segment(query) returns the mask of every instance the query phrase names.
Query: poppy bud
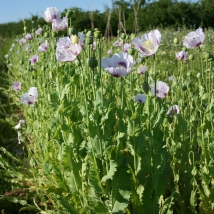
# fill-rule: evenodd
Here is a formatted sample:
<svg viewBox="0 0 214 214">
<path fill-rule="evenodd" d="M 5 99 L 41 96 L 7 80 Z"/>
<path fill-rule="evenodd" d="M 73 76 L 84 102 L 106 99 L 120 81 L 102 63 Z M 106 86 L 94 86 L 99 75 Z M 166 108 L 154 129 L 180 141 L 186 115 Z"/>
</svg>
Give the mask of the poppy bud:
<svg viewBox="0 0 214 214">
<path fill-rule="evenodd" d="M 23 63 L 23 60 L 20 60 L 19 63 L 21 65 L 23 65 L 24 61 Z"/>
<path fill-rule="evenodd" d="M 71 9 L 70 11 L 69 9 L 66 13 L 66 17 L 70 17 L 72 13 Z"/>
<path fill-rule="evenodd" d="M 92 37 L 93 36 L 93 32 L 92 31 L 88 31 L 86 35 L 88 37 Z"/>
<path fill-rule="evenodd" d="M 184 47 L 181 49 L 185 52 L 188 50 L 186 49 L 188 48 Z"/>
<path fill-rule="evenodd" d="M 134 55 L 135 51 L 133 48 L 130 48 L 128 51 L 128 52 L 130 55 Z"/>
<path fill-rule="evenodd" d="M 124 33 L 122 33 L 121 36 L 122 39 L 125 39 L 126 38 L 126 34 Z"/>
<path fill-rule="evenodd" d="M 197 73 L 197 78 L 200 78 L 201 77 L 201 73 Z"/>
<path fill-rule="evenodd" d="M 206 53 L 203 55 L 205 59 L 209 59 L 210 58 L 210 54 L 208 53 Z"/>
<path fill-rule="evenodd" d="M 133 40 L 136 36 L 136 35 L 132 33 L 131 36 L 131 40 Z"/>
<path fill-rule="evenodd" d="M 98 63 L 97 59 L 93 57 L 91 57 L 88 61 L 88 63 L 89 67 L 93 69 L 93 68 L 97 67 Z"/>
<path fill-rule="evenodd" d="M 93 44 L 93 37 L 91 36 L 89 37 L 87 37 L 86 40 L 86 44 L 89 45 Z"/>
<path fill-rule="evenodd" d="M 183 91 L 186 91 L 187 90 L 187 86 L 185 84 L 182 88 Z"/>
<path fill-rule="evenodd" d="M 24 26 L 23 30 L 26 32 L 27 28 L 28 27 Z"/>
<path fill-rule="evenodd" d="M 44 35 L 45 38 L 49 37 L 49 33 L 47 32 L 45 32 Z"/>
<path fill-rule="evenodd" d="M 98 30 L 94 32 L 94 37 L 96 38 L 100 38 L 101 36 L 101 34 L 99 30 Z"/>
<path fill-rule="evenodd" d="M 126 39 L 128 40 L 130 38 L 129 35 L 126 35 Z"/>
<path fill-rule="evenodd" d="M 121 30 L 117 30 L 117 34 L 120 34 L 121 32 Z"/>
<path fill-rule="evenodd" d="M 175 43 L 173 44 L 178 44 L 179 42 L 178 38 L 174 38 L 173 42 Z"/>
</svg>

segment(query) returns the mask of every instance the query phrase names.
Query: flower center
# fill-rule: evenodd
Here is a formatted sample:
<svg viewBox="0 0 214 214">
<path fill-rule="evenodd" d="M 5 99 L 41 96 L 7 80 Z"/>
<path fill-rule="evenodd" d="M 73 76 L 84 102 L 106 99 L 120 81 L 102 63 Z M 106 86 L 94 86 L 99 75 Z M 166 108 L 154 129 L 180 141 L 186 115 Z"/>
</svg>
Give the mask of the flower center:
<svg viewBox="0 0 214 214">
<path fill-rule="evenodd" d="M 115 67 L 122 67 L 126 68 L 126 63 L 124 62 L 119 62 L 117 66 Z"/>
<path fill-rule="evenodd" d="M 153 43 L 149 40 L 148 40 L 144 42 L 143 42 L 142 46 L 146 49 L 150 51 L 154 49 L 154 47 Z"/>
</svg>

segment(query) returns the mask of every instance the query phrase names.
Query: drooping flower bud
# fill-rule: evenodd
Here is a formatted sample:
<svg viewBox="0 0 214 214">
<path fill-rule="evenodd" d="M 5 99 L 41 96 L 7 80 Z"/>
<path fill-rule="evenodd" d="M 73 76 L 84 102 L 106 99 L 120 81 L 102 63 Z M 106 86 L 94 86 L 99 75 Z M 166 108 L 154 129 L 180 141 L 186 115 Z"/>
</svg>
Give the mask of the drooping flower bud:
<svg viewBox="0 0 214 214">
<path fill-rule="evenodd" d="M 101 34 L 99 30 L 98 30 L 94 32 L 94 37 L 97 39 L 101 38 Z"/>
<path fill-rule="evenodd" d="M 98 62 L 96 58 L 95 57 L 91 57 L 88 62 L 89 67 L 93 69 L 94 68 L 98 66 Z"/>
<path fill-rule="evenodd" d="M 91 36 L 89 37 L 87 37 L 86 40 L 86 44 L 89 45 L 93 44 L 93 37 Z"/>
<path fill-rule="evenodd" d="M 92 37 L 93 36 L 93 32 L 92 31 L 88 31 L 86 34 L 87 37 Z"/>
<path fill-rule="evenodd" d="M 66 13 L 66 17 L 70 17 L 72 15 L 72 11 L 69 9 Z"/>
</svg>

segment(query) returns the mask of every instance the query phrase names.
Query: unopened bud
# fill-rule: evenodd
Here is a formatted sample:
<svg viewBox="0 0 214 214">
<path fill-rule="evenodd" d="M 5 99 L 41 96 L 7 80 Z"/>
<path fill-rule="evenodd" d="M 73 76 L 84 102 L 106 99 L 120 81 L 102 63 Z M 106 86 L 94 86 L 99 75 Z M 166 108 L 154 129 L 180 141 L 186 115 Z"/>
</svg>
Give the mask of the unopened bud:
<svg viewBox="0 0 214 214">
<path fill-rule="evenodd" d="M 185 52 L 188 50 L 186 49 L 188 48 L 184 47 L 181 49 Z"/>
<path fill-rule="evenodd" d="M 130 48 L 128 51 L 128 52 L 130 55 L 134 55 L 135 51 L 134 48 Z"/>
<path fill-rule="evenodd" d="M 91 37 L 87 37 L 86 40 L 86 44 L 89 45 L 93 44 L 93 37 L 89 36 Z"/>
<path fill-rule="evenodd" d="M 143 89 L 146 94 L 148 94 L 149 89 L 149 85 L 148 82 L 145 81 L 142 85 Z"/>
<path fill-rule="evenodd" d="M 88 37 L 89 37 L 93 36 L 93 32 L 92 31 L 88 31 L 86 35 Z"/>
<path fill-rule="evenodd" d="M 120 34 L 121 32 L 121 30 L 117 30 L 117 34 Z"/>
<path fill-rule="evenodd" d="M 197 78 L 199 78 L 201 77 L 201 73 L 197 73 L 196 77 L 197 75 Z"/>
<path fill-rule="evenodd" d="M 27 28 L 28 27 L 24 26 L 23 30 L 26 32 Z"/>
<path fill-rule="evenodd" d="M 132 40 L 137 36 L 135 34 L 131 34 L 131 40 Z"/>
<path fill-rule="evenodd" d="M 99 38 L 101 38 L 101 34 L 99 30 L 98 30 L 94 32 L 94 37 L 98 39 Z"/>
<path fill-rule="evenodd" d="M 122 39 L 125 39 L 126 38 L 126 34 L 124 33 L 122 33 L 121 36 Z"/>
<path fill-rule="evenodd" d="M 45 38 L 49 37 L 49 33 L 47 32 L 45 32 L 44 35 Z"/>
<path fill-rule="evenodd" d="M 66 13 L 66 17 L 70 17 L 72 13 L 71 9 L 70 11 L 69 9 Z"/>
</svg>

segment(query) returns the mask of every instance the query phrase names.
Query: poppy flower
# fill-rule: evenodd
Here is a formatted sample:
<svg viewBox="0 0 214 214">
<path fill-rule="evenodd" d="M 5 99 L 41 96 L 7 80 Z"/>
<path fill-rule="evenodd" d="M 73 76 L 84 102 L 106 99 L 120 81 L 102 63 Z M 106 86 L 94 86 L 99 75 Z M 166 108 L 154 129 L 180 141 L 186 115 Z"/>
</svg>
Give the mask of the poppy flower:
<svg viewBox="0 0 214 214">
<path fill-rule="evenodd" d="M 199 28 L 195 31 L 193 31 L 188 34 L 184 37 L 183 44 L 185 47 L 190 48 L 192 49 L 200 46 L 203 42 L 205 38 L 205 35 L 202 29 L 203 28 Z"/>
<path fill-rule="evenodd" d="M 66 29 L 67 29 L 68 25 L 68 21 L 67 17 L 62 18 L 64 19 L 53 19 L 52 24 L 52 30 L 55 31 L 62 31 Z"/>
<path fill-rule="evenodd" d="M 155 90 L 155 86 L 151 86 L 151 92 L 154 96 L 156 94 L 157 97 L 161 98 L 165 98 L 169 90 L 169 86 L 164 82 L 160 81 L 157 81 L 156 86 L 156 93 Z"/>
<path fill-rule="evenodd" d="M 181 51 L 175 54 L 177 59 L 181 61 L 186 61 L 188 58 L 188 52 Z"/>
<path fill-rule="evenodd" d="M 173 105 L 173 106 L 169 108 L 166 114 L 168 115 L 173 113 L 174 114 L 179 114 L 179 107 L 177 105 Z"/>
<path fill-rule="evenodd" d="M 134 99 L 136 99 L 134 100 L 140 103 L 142 103 L 146 102 L 147 98 L 144 94 L 137 94 Z"/>
<path fill-rule="evenodd" d="M 106 71 L 112 75 L 112 76 L 117 77 L 121 77 L 125 76 L 131 72 L 133 64 L 133 57 L 127 53 L 125 52 L 120 52 L 122 53 L 118 53 L 111 56 L 113 57 L 107 58 L 105 58 L 101 60 L 101 65 L 104 69 Z"/>
<path fill-rule="evenodd" d="M 44 11 L 43 16 L 46 22 L 50 22 L 50 23 L 55 19 L 60 19 L 61 15 L 61 14 L 57 7 L 49 7 Z"/>
<path fill-rule="evenodd" d="M 17 91 L 16 92 L 20 90 L 21 90 L 22 86 L 20 82 L 14 82 L 12 86 L 13 90 Z"/>
<path fill-rule="evenodd" d="M 35 87 L 31 87 L 28 92 L 28 93 L 23 94 L 21 97 L 21 102 L 24 104 L 33 105 L 37 103 L 38 101 L 38 95 L 37 88 Z"/>
<path fill-rule="evenodd" d="M 141 38 L 135 37 L 132 41 L 135 47 L 135 49 L 139 51 L 139 56 L 144 57 L 153 55 L 158 49 L 161 39 L 161 35 L 159 31 L 160 30 L 153 30 L 148 33 L 143 35 Z"/>
<path fill-rule="evenodd" d="M 148 67 L 146 66 L 142 66 L 138 68 L 138 73 L 141 74 L 145 74 L 148 69 Z"/>
</svg>

